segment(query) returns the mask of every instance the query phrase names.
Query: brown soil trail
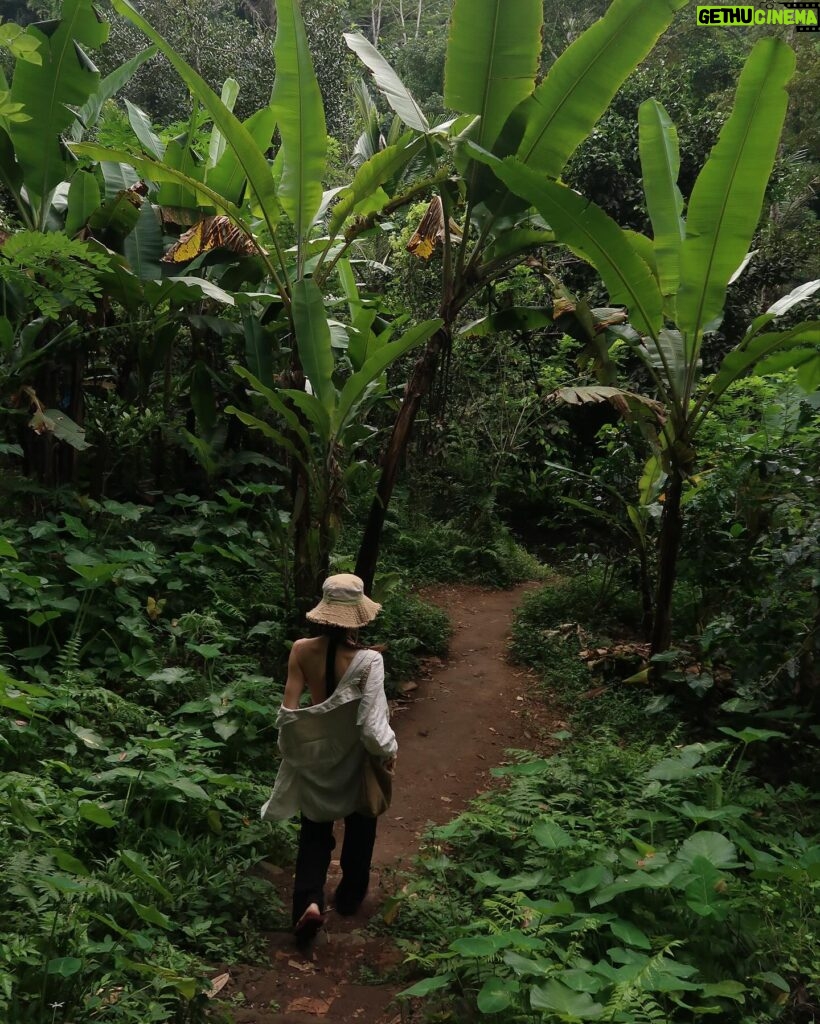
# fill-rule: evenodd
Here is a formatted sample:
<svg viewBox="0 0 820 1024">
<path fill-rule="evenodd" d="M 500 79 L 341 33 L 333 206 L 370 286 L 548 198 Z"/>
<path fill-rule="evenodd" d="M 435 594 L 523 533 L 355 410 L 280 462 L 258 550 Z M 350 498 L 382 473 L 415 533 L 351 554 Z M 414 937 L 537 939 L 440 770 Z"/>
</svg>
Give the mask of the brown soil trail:
<svg viewBox="0 0 820 1024">
<path fill-rule="evenodd" d="M 506 661 L 508 637 L 513 613 L 526 591 L 538 584 L 525 584 L 503 592 L 465 586 L 436 588 L 422 595 L 447 610 L 454 630 L 447 662 L 431 661 L 407 701 L 397 702 L 393 719 L 400 745 L 392 808 L 379 822 L 370 894 L 355 918 L 341 918 L 331 911 L 310 955 L 298 954 L 288 933 L 273 933 L 270 938 L 271 967 L 232 967 L 230 981 L 223 991 L 238 1024 L 397 1024 L 402 1019 L 393 997 L 404 986 L 391 981 L 373 984 L 401 962 L 402 954 L 383 938 L 367 935 L 366 924 L 397 886 L 398 873 L 409 869 L 418 851 L 420 838 L 430 823 L 442 824 L 456 816 L 475 795 L 491 786 L 490 769 L 504 760 L 505 748 L 541 748 L 545 734 L 561 725 L 534 693 L 534 676 Z M 290 873 L 283 871 L 272 878 L 287 904 L 289 897 Z M 338 878 L 338 861 L 332 863 L 327 891 L 331 894 Z"/>
</svg>

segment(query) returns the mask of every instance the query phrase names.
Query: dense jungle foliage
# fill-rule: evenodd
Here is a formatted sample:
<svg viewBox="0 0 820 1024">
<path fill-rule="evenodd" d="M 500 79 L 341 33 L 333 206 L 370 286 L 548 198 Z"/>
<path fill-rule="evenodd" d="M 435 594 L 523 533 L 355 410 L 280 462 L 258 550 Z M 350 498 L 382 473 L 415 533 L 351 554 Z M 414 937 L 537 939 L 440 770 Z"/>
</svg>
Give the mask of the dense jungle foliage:
<svg viewBox="0 0 820 1024">
<path fill-rule="evenodd" d="M 820 846 L 818 677 L 820 286 L 820 66 L 817 36 L 785 27 L 702 29 L 686 0 L 368 0 L 6 0 L 0 11 L 0 856 L 0 1020 L 14 1024 L 190 1022 L 231 1018 L 208 997 L 211 965 L 265 957 L 264 933 L 287 919 L 257 862 L 292 863 L 295 823 L 263 824 L 257 814 L 275 774 L 276 719 L 289 647 L 327 571 L 357 571 L 385 608 L 366 640 L 384 644 L 390 696 L 426 655 L 447 653 L 447 618 L 416 593 L 426 583 L 543 581 L 518 612 L 511 653 L 543 677 L 543 699 L 571 709 L 551 756 L 519 751 L 498 772 L 503 787 L 430 836 L 418 869 L 379 922 L 406 950 L 407 996 L 428 1020 L 459 1022 L 807 1022 L 820 1019 Z"/>
</svg>

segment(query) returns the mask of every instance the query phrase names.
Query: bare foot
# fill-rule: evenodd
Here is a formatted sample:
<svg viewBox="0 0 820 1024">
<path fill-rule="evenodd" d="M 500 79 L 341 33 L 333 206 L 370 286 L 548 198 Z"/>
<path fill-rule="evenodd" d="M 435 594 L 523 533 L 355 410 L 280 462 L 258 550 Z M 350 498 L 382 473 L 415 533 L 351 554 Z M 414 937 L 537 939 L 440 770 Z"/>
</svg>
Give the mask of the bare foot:
<svg viewBox="0 0 820 1024">
<path fill-rule="evenodd" d="M 308 906 L 299 919 L 294 927 L 294 932 L 298 942 L 303 943 L 312 940 L 324 922 L 324 916 L 321 912 L 318 905 L 314 902 Z"/>
</svg>

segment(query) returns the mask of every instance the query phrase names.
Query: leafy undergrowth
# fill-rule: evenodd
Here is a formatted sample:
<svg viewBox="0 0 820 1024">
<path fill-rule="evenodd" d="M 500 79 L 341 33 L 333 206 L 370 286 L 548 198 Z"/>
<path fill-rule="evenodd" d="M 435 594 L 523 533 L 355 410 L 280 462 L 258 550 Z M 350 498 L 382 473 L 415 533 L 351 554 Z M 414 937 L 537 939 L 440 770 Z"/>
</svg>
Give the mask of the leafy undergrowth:
<svg viewBox="0 0 820 1024">
<path fill-rule="evenodd" d="M 0 902 L 0 1020 L 19 1024 L 188 1022 L 205 1019 L 210 964 L 264 957 L 263 931 L 281 925 L 285 916 L 273 888 L 250 872 L 261 859 L 283 864 L 292 861 L 293 827 L 261 822 L 257 815 L 275 775 L 276 717 L 282 694 L 291 620 L 283 587 L 283 545 L 268 487 L 249 485 L 226 490 L 209 500 L 179 495 L 152 508 L 128 503 L 76 501 L 63 494 L 61 508 L 26 527 L 20 519 L 0 522 L 0 845 L 4 884 Z M 397 585 L 385 598 L 386 663 L 393 683 L 411 670 L 419 653 L 442 652 L 447 642 L 446 618 Z"/>
<path fill-rule="evenodd" d="M 522 754 L 519 763 L 496 770 L 510 782 L 503 792 L 486 795 L 456 821 L 432 832 L 432 853 L 422 860 L 421 872 L 400 897 L 395 926 L 411 961 L 429 976 L 405 991 L 408 996 L 447 991 L 445 1021 L 470 1021 L 477 1013 L 504 1022 L 610 1021 L 627 1023 L 697 1021 L 708 1015 L 739 1024 L 778 1019 L 800 1022 L 820 1000 L 816 925 L 820 895 L 820 845 L 816 840 L 819 804 L 804 787 L 760 787 L 740 759 L 742 748 L 729 742 L 623 748 L 613 736 L 604 732 L 560 755 L 540 760 Z"/>
<path fill-rule="evenodd" d="M 508 785 L 482 797 L 456 821 L 432 832 L 418 873 L 387 912 L 413 970 L 426 976 L 406 990 L 406 998 L 425 996 L 429 1019 L 461 1024 L 481 1018 L 511 1024 L 597 1020 L 624 1024 L 687 1024 L 713 1017 L 727 1024 L 753 1024 L 777 1020 L 794 1024 L 818 1019 L 820 999 L 817 923 L 820 906 L 820 802 L 815 792 L 795 782 L 777 786 L 762 781 L 759 750 L 782 751 L 783 735 L 775 730 L 713 726 L 703 743 L 665 707 L 648 717 L 646 689 L 601 682 L 588 657 L 579 656 L 589 644 L 607 645 L 632 636 L 638 614 L 628 589 L 610 586 L 595 572 L 558 581 L 525 600 L 513 629 L 513 655 L 541 671 L 548 694 L 572 706 L 571 731 L 556 733 L 556 740 L 571 741 L 564 752 L 546 759 L 516 752 L 513 765 L 496 770 Z"/>
</svg>

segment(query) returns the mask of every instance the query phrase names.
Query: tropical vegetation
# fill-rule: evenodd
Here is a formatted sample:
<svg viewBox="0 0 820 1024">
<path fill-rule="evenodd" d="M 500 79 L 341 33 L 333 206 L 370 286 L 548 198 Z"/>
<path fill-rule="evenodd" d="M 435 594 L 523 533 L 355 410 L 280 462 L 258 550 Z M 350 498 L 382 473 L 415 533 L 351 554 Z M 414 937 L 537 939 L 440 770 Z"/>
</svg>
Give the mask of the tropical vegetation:
<svg viewBox="0 0 820 1024">
<path fill-rule="evenodd" d="M 416 593 L 424 583 L 543 581 L 518 612 L 512 655 L 542 675 L 545 699 L 575 708 L 552 753 L 520 752 L 499 773 L 505 786 L 429 837 L 426 857 L 384 916 L 406 952 L 407 993 L 439 1020 L 558 1021 L 808 1021 L 820 1012 L 817 951 L 818 575 L 817 422 L 820 345 L 817 66 L 812 34 L 695 29 L 687 0 L 567 4 L 560 0 L 186 2 L 18 0 L 3 8 L 0 35 L 0 840 L 6 885 L 0 903 L 0 1016 L 18 1024 L 213 1020 L 207 964 L 264 957 L 263 932 L 285 921 L 277 895 L 253 870 L 259 861 L 290 862 L 294 829 L 255 818 L 274 771 L 275 721 L 288 649 L 329 570 L 356 571 L 386 608 L 373 642 L 383 641 L 391 696 L 425 656 L 447 652 L 447 617 Z"/>
</svg>

